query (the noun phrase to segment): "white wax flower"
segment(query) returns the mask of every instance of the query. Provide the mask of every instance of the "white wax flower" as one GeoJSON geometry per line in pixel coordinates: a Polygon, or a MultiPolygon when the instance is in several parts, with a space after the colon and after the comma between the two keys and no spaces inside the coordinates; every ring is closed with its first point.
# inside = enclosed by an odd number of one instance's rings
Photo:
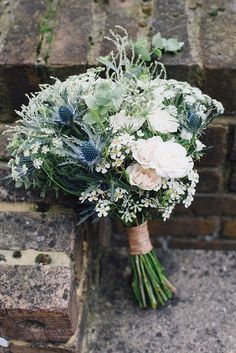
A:
{"type": "Polygon", "coordinates": [[[188,156],[184,147],[179,144],[175,142],[169,141],[158,143],[151,165],[161,177],[172,178],[181,178],[187,175],[189,171],[193,168],[193,163],[192,158],[188,156]]]}
{"type": "Polygon", "coordinates": [[[153,107],[149,113],[147,118],[153,130],[163,133],[167,133],[176,132],[178,128],[179,124],[175,117],[174,117],[165,110],[159,108],[161,107],[153,107]]]}
{"type": "Polygon", "coordinates": [[[182,139],[191,140],[192,136],[192,133],[188,131],[185,129],[184,128],[181,132],[180,136],[182,139]]]}
{"type": "Polygon", "coordinates": [[[140,128],[143,124],[145,120],[144,118],[140,117],[135,117],[127,115],[126,115],[124,110],[121,110],[121,111],[109,117],[110,124],[114,132],[116,132],[122,129],[128,129],[133,132],[134,132],[140,129],[140,128]]]}
{"type": "Polygon", "coordinates": [[[126,171],[129,177],[129,180],[130,184],[139,187],[140,189],[147,190],[152,190],[157,191],[161,188],[162,182],[161,177],[152,169],[145,169],[138,163],[137,163],[130,165],[126,170],[126,171]]]}
{"type": "Polygon", "coordinates": [[[196,148],[197,152],[203,151],[202,150],[205,146],[206,148],[205,144],[203,144],[200,140],[196,140],[196,148]]]}

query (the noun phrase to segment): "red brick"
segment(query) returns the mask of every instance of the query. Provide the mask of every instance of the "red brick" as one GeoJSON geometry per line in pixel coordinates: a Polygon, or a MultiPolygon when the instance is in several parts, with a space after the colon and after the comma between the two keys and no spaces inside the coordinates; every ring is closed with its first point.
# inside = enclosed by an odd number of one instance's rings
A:
{"type": "MultiPolygon", "coordinates": [[[[216,217],[195,217],[177,216],[171,218],[165,222],[161,220],[155,220],[149,222],[149,229],[151,237],[166,236],[178,236],[182,237],[189,236],[194,236],[192,237],[211,235],[217,233],[219,228],[219,219],[216,217]]],[[[115,238],[115,240],[118,240],[119,236],[125,234],[125,229],[120,221],[113,221],[112,226],[112,238],[115,238]]],[[[114,239],[111,240],[114,241],[114,239]]]]}
{"type": "Polygon", "coordinates": [[[194,249],[215,250],[236,250],[236,241],[227,240],[219,239],[192,239],[184,238],[186,239],[178,238],[171,238],[168,244],[171,248],[190,249],[194,249]]]}
{"type": "Polygon", "coordinates": [[[230,158],[232,161],[236,161],[236,128],[234,128],[233,133],[234,131],[233,136],[233,141],[230,152],[230,158]]]}
{"type": "Polygon", "coordinates": [[[222,232],[224,236],[232,238],[236,237],[236,220],[235,218],[233,219],[224,219],[222,223],[222,232]]]}
{"type": "Polygon", "coordinates": [[[207,216],[207,215],[211,216],[215,215],[232,216],[236,216],[236,195],[234,194],[209,194],[207,195],[201,194],[197,195],[196,194],[195,200],[191,206],[189,210],[195,215],[202,216],[207,216]]]}
{"type": "Polygon", "coordinates": [[[206,152],[206,153],[201,160],[199,164],[202,167],[222,167],[223,164],[225,160],[227,153],[228,126],[218,125],[211,125],[206,131],[206,132],[201,139],[204,144],[209,148],[206,152]]]}
{"type": "Polygon", "coordinates": [[[220,191],[222,187],[223,179],[223,171],[218,169],[208,168],[199,168],[198,170],[200,179],[198,184],[197,187],[197,191],[203,193],[203,192],[207,193],[211,193],[220,191]]]}
{"type": "Polygon", "coordinates": [[[200,218],[202,217],[176,217],[170,219],[165,222],[159,220],[153,221],[149,223],[149,229],[151,237],[160,236],[169,236],[192,237],[212,235],[217,233],[219,228],[219,219],[216,217],[200,218]]]}
{"type": "Polygon", "coordinates": [[[236,191],[236,166],[234,166],[233,165],[231,174],[230,179],[230,183],[229,187],[230,185],[230,190],[235,191],[236,191]]]}

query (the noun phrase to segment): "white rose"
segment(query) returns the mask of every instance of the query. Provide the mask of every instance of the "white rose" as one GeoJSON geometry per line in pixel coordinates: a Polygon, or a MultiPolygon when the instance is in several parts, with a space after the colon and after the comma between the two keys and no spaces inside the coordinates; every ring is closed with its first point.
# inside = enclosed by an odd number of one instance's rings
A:
{"type": "Polygon", "coordinates": [[[130,184],[138,187],[143,190],[152,190],[157,191],[161,188],[162,182],[161,177],[157,175],[157,173],[152,169],[144,169],[140,164],[136,163],[134,164],[129,166],[126,170],[127,173],[129,177],[129,180],[130,184]]]}
{"type": "Polygon", "coordinates": [[[162,141],[161,137],[157,136],[156,136],[146,140],[142,139],[137,140],[134,144],[132,148],[132,155],[135,160],[140,164],[141,164],[143,168],[149,168],[151,167],[155,151],[157,147],[157,144],[162,141]]]}
{"type": "Polygon", "coordinates": [[[139,118],[126,115],[124,110],[121,110],[121,111],[109,117],[111,127],[112,127],[114,132],[116,132],[122,129],[130,129],[130,131],[134,132],[138,130],[143,124],[145,120],[144,118],[139,118]]]}
{"type": "Polygon", "coordinates": [[[168,111],[158,108],[160,107],[154,107],[156,108],[152,108],[147,117],[150,124],[153,130],[158,131],[162,133],[165,133],[176,132],[178,128],[179,124],[175,117],[174,117],[168,113],[168,111]]]}
{"type": "Polygon", "coordinates": [[[181,178],[187,175],[189,171],[193,168],[193,162],[191,157],[188,157],[185,148],[179,144],[175,142],[169,141],[165,141],[167,142],[158,143],[158,148],[156,149],[153,163],[153,167],[156,171],[158,175],[162,177],[171,178],[181,178]]]}

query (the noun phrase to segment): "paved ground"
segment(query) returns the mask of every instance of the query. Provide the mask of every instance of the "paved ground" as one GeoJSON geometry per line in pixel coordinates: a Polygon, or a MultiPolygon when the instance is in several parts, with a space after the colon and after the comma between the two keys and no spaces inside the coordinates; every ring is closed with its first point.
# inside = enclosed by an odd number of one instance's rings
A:
{"type": "Polygon", "coordinates": [[[99,293],[92,317],[93,323],[90,327],[89,338],[89,352],[100,353],[216,353],[236,353],[236,252],[230,252],[177,250],[166,253],[159,253],[159,257],[166,268],[170,278],[178,289],[178,296],[164,308],[156,311],[149,310],[141,311],[134,304],[129,284],[130,276],[126,250],[115,248],[105,254],[102,262],[99,293]]]}

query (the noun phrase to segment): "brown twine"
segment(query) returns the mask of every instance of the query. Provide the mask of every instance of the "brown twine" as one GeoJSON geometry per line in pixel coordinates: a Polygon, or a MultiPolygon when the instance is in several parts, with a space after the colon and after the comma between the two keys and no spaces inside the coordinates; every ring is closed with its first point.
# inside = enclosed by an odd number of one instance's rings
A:
{"type": "Polygon", "coordinates": [[[146,254],[152,250],[153,248],[150,240],[148,228],[147,221],[136,227],[126,228],[130,249],[131,256],[132,255],[142,255],[146,254]]]}

